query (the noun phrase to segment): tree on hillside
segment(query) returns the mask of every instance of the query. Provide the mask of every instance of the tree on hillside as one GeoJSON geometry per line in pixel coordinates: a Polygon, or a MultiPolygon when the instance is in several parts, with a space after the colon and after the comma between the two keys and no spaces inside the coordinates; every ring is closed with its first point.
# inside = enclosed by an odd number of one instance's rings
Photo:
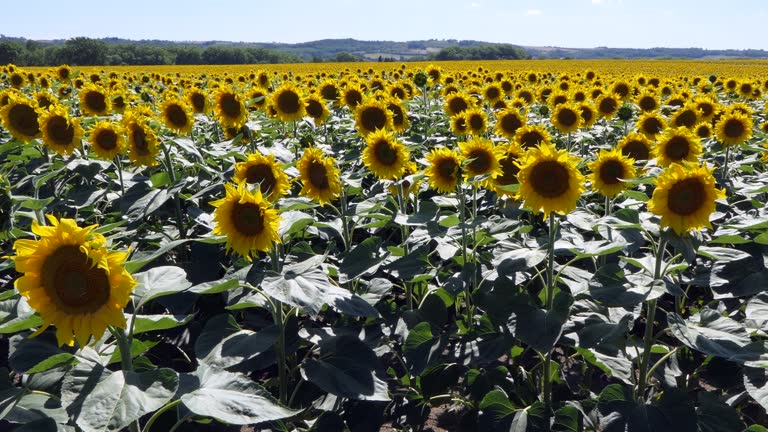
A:
{"type": "Polygon", "coordinates": [[[107,44],[100,40],[83,37],[76,37],[66,41],[65,45],[60,53],[62,59],[62,63],[67,63],[71,65],[106,65],[109,48],[107,44]]]}

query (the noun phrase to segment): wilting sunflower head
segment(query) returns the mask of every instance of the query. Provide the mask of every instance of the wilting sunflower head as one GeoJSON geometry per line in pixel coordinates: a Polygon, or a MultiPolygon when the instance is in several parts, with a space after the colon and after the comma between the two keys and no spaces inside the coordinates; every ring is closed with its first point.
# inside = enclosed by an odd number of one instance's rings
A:
{"type": "Polygon", "coordinates": [[[246,161],[236,163],[234,171],[234,180],[237,184],[244,183],[250,186],[258,184],[260,192],[271,202],[276,202],[281,198],[286,195],[290,187],[290,182],[286,173],[277,163],[273,154],[263,155],[257,152],[249,155],[246,161]]]}
{"type": "MultiPolygon", "coordinates": [[[[484,138],[474,138],[468,141],[458,143],[461,156],[463,178],[468,180],[478,176],[487,176],[491,180],[501,175],[501,166],[499,160],[502,157],[501,150],[495,146],[492,141],[484,138]]],[[[485,181],[483,185],[492,185],[491,181],[485,181]]]]}
{"type": "Polygon", "coordinates": [[[158,143],[158,138],[156,133],[149,125],[145,117],[133,113],[123,117],[123,123],[125,127],[125,132],[128,138],[128,146],[129,150],[128,155],[133,164],[137,166],[145,166],[150,167],[158,164],[157,157],[160,150],[158,143]]]}
{"type": "Polygon", "coordinates": [[[72,154],[76,148],[80,146],[84,131],[78,118],[71,118],[66,108],[61,105],[54,105],[45,110],[39,110],[39,120],[44,144],[49,148],[59,154],[65,156],[72,154]]]}
{"type": "Polygon", "coordinates": [[[543,211],[545,219],[552,212],[565,214],[575,209],[578,199],[585,190],[584,185],[584,177],[577,168],[580,158],[571,155],[565,150],[556,150],[554,146],[548,143],[544,143],[527,151],[522,160],[518,162],[520,169],[517,176],[520,184],[517,198],[524,201],[524,205],[530,208],[535,212],[543,211]]]}
{"type": "Polygon", "coordinates": [[[718,120],[715,126],[715,133],[717,140],[725,146],[741,145],[752,136],[753,121],[751,117],[743,114],[737,111],[730,111],[722,115],[718,120]]]}
{"type": "Polygon", "coordinates": [[[316,93],[314,93],[305,98],[304,102],[305,106],[306,114],[313,119],[313,121],[316,127],[322,125],[330,115],[330,112],[327,107],[325,101],[321,95],[316,93]]]}
{"type": "Polygon", "coordinates": [[[303,96],[294,84],[290,82],[286,82],[273,93],[270,95],[271,103],[277,112],[277,116],[284,122],[299,120],[305,116],[306,112],[303,96]]]}
{"type": "Polygon", "coordinates": [[[568,103],[563,103],[555,107],[552,113],[551,120],[552,123],[560,132],[565,134],[577,131],[583,124],[583,120],[580,109],[576,104],[568,103]]]}
{"type": "Polygon", "coordinates": [[[474,107],[466,110],[460,115],[464,117],[467,128],[467,134],[478,136],[486,133],[488,128],[488,120],[485,111],[478,107],[474,107]]]}
{"type": "Polygon", "coordinates": [[[82,87],[78,96],[81,110],[85,116],[104,116],[109,114],[111,109],[111,101],[106,89],[99,87],[91,82],[82,87]]]}
{"type": "Polygon", "coordinates": [[[632,131],[619,141],[616,148],[625,156],[636,161],[646,161],[650,159],[652,155],[653,143],[646,135],[632,131]]]}
{"type": "Polygon", "coordinates": [[[656,113],[645,113],[640,116],[637,122],[636,126],[639,132],[651,139],[654,139],[666,129],[667,125],[665,119],[660,115],[656,113]]]}
{"type": "Polygon", "coordinates": [[[666,129],[659,139],[654,149],[654,155],[657,159],[658,165],[664,167],[671,165],[669,164],[688,162],[698,162],[698,158],[703,151],[700,139],[696,136],[688,129],[684,127],[666,129]]]}
{"type": "Polygon", "coordinates": [[[226,196],[209,204],[215,207],[214,218],[216,225],[213,230],[213,234],[227,236],[226,247],[227,251],[233,250],[250,262],[253,255],[260,251],[268,251],[281,241],[278,231],[279,224],[281,219],[277,210],[271,207],[271,203],[264,199],[258,188],[252,193],[244,182],[237,186],[225,183],[226,196]]]}
{"type": "Polygon", "coordinates": [[[599,154],[598,159],[588,164],[588,167],[591,171],[590,179],[592,183],[592,188],[601,194],[610,198],[614,197],[630,186],[626,181],[634,178],[636,174],[634,166],[634,160],[623,155],[621,149],[617,148],[610,151],[601,150],[599,154]]]}
{"type": "Polygon", "coordinates": [[[180,135],[187,135],[192,129],[194,125],[194,118],[191,107],[183,100],[176,98],[168,98],[161,104],[161,113],[163,122],[168,129],[180,135]]]}
{"type": "Polygon", "coordinates": [[[61,345],[73,345],[75,339],[81,345],[87,344],[91,336],[98,340],[109,325],[125,328],[126,324],[123,311],[136,282],[123,267],[128,252],[109,252],[106,247],[106,240],[102,235],[93,232],[97,225],[80,228],[73,219],[57,219],[50,215],[46,215],[51,226],[41,226],[36,221],[32,221],[32,232],[39,236],[39,240],[18,240],[14,243],[16,271],[25,275],[16,280],[15,285],[19,292],[39,314],[44,324],[35,334],[39,334],[51,325],[55,325],[57,341],[61,345]]]}
{"type": "Polygon", "coordinates": [[[247,110],[240,96],[228,86],[221,86],[214,95],[213,107],[215,116],[222,125],[226,127],[239,127],[245,124],[247,117],[247,110]]]}
{"type": "Polygon", "coordinates": [[[312,147],[305,150],[297,165],[302,185],[301,195],[316,201],[322,206],[339,196],[341,192],[340,174],[334,158],[324,155],[321,149],[312,147]]]}
{"type": "Polygon", "coordinates": [[[118,155],[123,154],[126,149],[126,141],[124,137],[124,129],[117,123],[106,120],[102,120],[94,125],[89,132],[90,150],[95,153],[100,158],[107,160],[112,160],[118,155]]]}
{"type": "Polygon", "coordinates": [[[518,129],[515,134],[514,141],[516,143],[522,148],[526,150],[537,146],[541,144],[551,144],[551,138],[548,131],[543,125],[536,124],[534,125],[525,125],[518,129]]]}
{"type": "Polygon", "coordinates": [[[426,157],[428,164],[423,173],[428,177],[429,186],[441,193],[449,193],[456,190],[459,181],[460,157],[456,152],[447,148],[438,148],[431,151],[426,157]]]}
{"type": "Polygon", "coordinates": [[[39,116],[36,108],[36,104],[22,95],[11,92],[7,92],[3,95],[7,96],[7,102],[0,110],[0,120],[2,120],[2,124],[11,134],[15,138],[20,141],[28,142],[40,136],[41,131],[39,121],[39,116]]]}
{"type": "Polygon", "coordinates": [[[395,180],[403,176],[410,161],[410,154],[403,144],[397,141],[393,133],[382,129],[377,130],[377,131],[367,135],[365,139],[367,144],[363,152],[362,159],[365,166],[379,179],[395,180]]]}
{"type": "Polygon", "coordinates": [[[364,102],[359,104],[355,110],[355,126],[362,137],[381,129],[388,130],[392,128],[392,115],[384,103],[373,98],[368,97],[364,102]]]}
{"type": "Polygon", "coordinates": [[[517,131],[526,124],[526,117],[520,114],[518,109],[513,107],[501,110],[495,114],[496,119],[495,130],[496,134],[504,137],[511,141],[513,140],[517,131]]]}
{"type": "Polygon", "coordinates": [[[665,169],[656,180],[656,187],[648,206],[651,212],[661,217],[660,227],[670,227],[679,235],[683,235],[694,229],[705,227],[712,228],[708,218],[715,209],[715,200],[725,198],[724,190],[715,188],[715,180],[712,174],[712,169],[696,164],[685,163],[687,164],[674,164],[665,169]]]}

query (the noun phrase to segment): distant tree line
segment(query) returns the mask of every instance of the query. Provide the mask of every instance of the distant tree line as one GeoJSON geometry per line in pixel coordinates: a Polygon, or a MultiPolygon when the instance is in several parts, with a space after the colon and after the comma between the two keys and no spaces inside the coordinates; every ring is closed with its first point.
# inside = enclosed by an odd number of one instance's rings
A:
{"type": "Polygon", "coordinates": [[[527,52],[522,48],[518,46],[507,44],[498,44],[494,45],[470,46],[453,46],[445,48],[430,57],[433,60],[513,60],[530,58],[527,52]]]}

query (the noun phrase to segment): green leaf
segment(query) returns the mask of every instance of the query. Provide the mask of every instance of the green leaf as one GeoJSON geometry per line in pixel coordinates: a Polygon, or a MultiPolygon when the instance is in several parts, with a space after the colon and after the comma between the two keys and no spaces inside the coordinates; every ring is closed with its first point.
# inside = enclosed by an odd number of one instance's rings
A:
{"type": "Polygon", "coordinates": [[[6,414],[5,420],[14,423],[26,423],[38,421],[48,418],[52,419],[56,424],[66,424],[69,419],[67,413],[62,407],[62,403],[46,395],[33,393],[34,394],[26,394],[21,397],[11,411],[6,414]]]}
{"type": "Polygon", "coordinates": [[[743,370],[743,381],[748,394],[759,404],[765,409],[768,410],[768,370],[761,368],[757,368],[745,367],[743,370]]]}
{"type": "Polygon", "coordinates": [[[741,420],[739,413],[732,407],[720,401],[714,394],[706,392],[698,392],[699,406],[696,410],[697,416],[697,420],[700,432],[710,432],[739,431],[745,428],[744,424],[741,420]]]}
{"type": "Polygon", "coordinates": [[[553,308],[548,311],[540,309],[532,304],[532,300],[526,293],[514,297],[515,301],[513,308],[514,313],[507,322],[507,326],[516,337],[541,353],[549,352],[555,345],[560,338],[564,324],[568,321],[570,306],[573,300],[568,293],[561,291],[555,296],[553,308]]]}
{"type": "Polygon", "coordinates": [[[284,239],[286,239],[293,234],[301,231],[313,223],[315,219],[309,214],[299,211],[288,211],[280,214],[281,222],[278,231],[279,236],[284,239]]]}
{"type": "Polygon", "coordinates": [[[136,321],[134,325],[133,334],[135,335],[151,331],[165,330],[174,328],[185,325],[194,318],[194,314],[178,316],[160,314],[155,315],[136,315],[136,321]]]}
{"type": "Polygon", "coordinates": [[[607,306],[616,307],[630,307],[659,297],[667,292],[665,285],[662,281],[654,279],[643,273],[627,274],[617,264],[608,264],[601,267],[589,283],[589,291],[593,298],[607,306]]]}
{"type": "Polygon", "coordinates": [[[502,422],[510,420],[516,414],[517,409],[504,392],[500,390],[494,390],[485,395],[485,396],[480,403],[480,408],[483,412],[491,415],[496,422],[502,422]]]}
{"type": "Polygon", "coordinates": [[[369,237],[364,240],[354,247],[341,262],[338,270],[347,275],[348,280],[352,280],[366,274],[371,274],[375,272],[383,262],[383,258],[380,254],[380,247],[383,239],[377,237],[369,237]]]}
{"type": "Polygon", "coordinates": [[[179,239],[181,240],[176,240],[166,243],[156,250],[148,254],[143,255],[138,258],[134,257],[134,259],[126,262],[124,266],[127,271],[133,274],[155,259],[161,256],[167,252],[182,244],[192,241],[192,239],[179,239]]]}
{"type": "Polygon", "coordinates": [[[74,355],[67,353],[59,353],[61,354],[56,354],[39,363],[25,372],[28,374],[41,373],[55,368],[69,366],[77,363],[78,361],[74,355]]]}
{"type": "Polygon", "coordinates": [[[764,346],[760,343],[751,341],[749,334],[741,324],[732,319],[722,316],[718,313],[709,309],[705,309],[687,321],[675,313],[668,313],[667,318],[669,329],[676,338],[689,347],[707,355],[717,356],[737,363],[754,362],[763,362],[768,361],[768,355],[764,346]]]}
{"type": "Polygon", "coordinates": [[[16,333],[27,330],[30,330],[43,324],[42,318],[38,315],[35,314],[22,317],[16,317],[0,325],[0,334],[7,334],[16,333]]]}
{"type": "Polygon", "coordinates": [[[443,346],[443,342],[441,338],[433,335],[429,322],[420,322],[409,331],[404,347],[404,355],[411,371],[414,375],[418,375],[427,367],[431,365],[441,357],[443,346]]]}
{"type": "Polygon", "coordinates": [[[737,249],[718,247],[700,246],[697,251],[698,254],[716,261],[730,262],[750,258],[750,254],[737,249]]]}
{"type": "Polygon", "coordinates": [[[584,429],[583,422],[581,414],[577,408],[572,406],[566,406],[559,409],[555,412],[555,417],[554,422],[551,428],[552,432],[582,432],[584,429]]]}
{"type": "Polygon", "coordinates": [[[272,348],[278,340],[280,329],[275,325],[264,328],[258,332],[246,330],[239,331],[226,337],[208,351],[199,361],[202,363],[221,368],[228,368],[246,361],[272,348]]]}
{"type": "Polygon", "coordinates": [[[139,299],[137,308],[156,298],[173,294],[185,291],[192,285],[187,279],[187,274],[182,268],[173,266],[162,266],[153,268],[145,272],[138,273],[134,275],[138,283],[132,295],[139,299]]]}
{"type": "Polygon", "coordinates": [[[42,338],[36,338],[30,339],[18,337],[12,338],[12,352],[8,359],[8,361],[13,370],[22,373],[31,373],[42,372],[58,366],[68,365],[76,362],[75,356],[61,349],[54,344],[46,341],[42,338]]]}
{"type": "Polygon", "coordinates": [[[62,384],[62,402],[79,427],[86,432],[122,429],[145,414],[158,410],[174,397],[179,381],[178,374],[171,369],[163,368],[138,374],[124,371],[112,372],[97,364],[82,362],[66,375],[62,384]]]}
{"type": "Polygon", "coordinates": [[[281,406],[271,395],[268,391],[242,374],[231,373],[221,369],[201,364],[192,377],[197,382],[196,389],[180,396],[183,403],[192,413],[202,416],[214,418],[225,423],[241,425],[265,422],[291,417],[301,412],[281,406]]]}
{"type": "Polygon", "coordinates": [[[193,286],[186,291],[187,292],[204,295],[216,294],[238,288],[241,282],[237,279],[230,278],[228,279],[222,279],[214,281],[201,283],[193,286]]]}

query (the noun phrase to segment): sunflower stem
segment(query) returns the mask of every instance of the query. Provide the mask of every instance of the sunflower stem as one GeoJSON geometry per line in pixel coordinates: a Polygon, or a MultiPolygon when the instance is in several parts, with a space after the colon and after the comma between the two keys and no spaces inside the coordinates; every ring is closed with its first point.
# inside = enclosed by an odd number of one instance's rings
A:
{"type": "Polygon", "coordinates": [[[729,160],[730,146],[726,146],[725,154],[724,159],[724,164],[722,170],[722,175],[723,183],[727,182],[728,174],[728,164],[729,160]]]}
{"type": "MultiPolygon", "coordinates": [[[[121,365],[123,372],[133,372],[133,366],[131,350],[132,341],[132,337],[129,337],[122,328],[118,328],[113,326],[109,326],[110,331],[116,339],[118,348],[120,353],[121,365]]],[[[140,428],[138,419],[129,424],[129,430],[132,432],[139,432],[140,428]]]]}
{"type": "MultiPolygon", "coordinates": [[[[554,272],[554,255],[556,234],[560,224],[555,224],[555,213],[549,213],[549,236],[548,251],[547,274],[546,283],[547,281],[545,302],[547,312],[553,308],[554,300],[555,277],[554,272]]],[[[552,385],[551,374],[552,348],[546,354],[544,361],[543,369],[542,390],[545,408],[545,412],[548,418],[552,408],[552,385]]]]}
{"type": "MultiPolygon", "coordinates": [[[[654,336],[653,332],[655,315],[658,300],[654,299],[647,302],[647,307],[646,324],[643,341],[643,350],[639,373],[639,381],[636,396],[637,400],[643,400],[649,376],[648,370],[649,366],[654,336]]],[[[654,282],[661,280],[663,276],[662,269],[663,258],[666,247],[666,240],[662,232],[656,251],[656,260],[654,272],[654,282]]]]}
{"type": "MultiPolygon", "coordinates": [[[[279,388],[279,400],[281,404],[286,405],[288,400],[288,380],[286,358],[286,343],[285,332],[286,316],[285,316],[282,302],[276,299],[272,299],[274,324],[278,326],[279,331],[278,340],[275,347],[277,357],[279,388]]],[[[270,252],[273,269],[276,272],[281,273],[281,268],[278,245],[274,245],[270,252]]]]}
{"type": "Polygon", "coordinates": [[[116,165],[117,170],[120,183],[121,191],[121,196],[124,196],[125,194],[124,182],[123,175],[122,163],[119,156],[116,156],[114,160],[116,165]]]}
{"type": "Polygon", "coordinates": [[[144,432],[148,432],[156,420],[164,413],[170,409],[173,408],[182,403],[181,399],[177,399],[166,404],[154,413],[147,422],[144,426],[142,430],[144,432]]]}
{"type": "MultiPolygon", "coordinates": [[[[460,178],[457,184],[457,194],[460,202],[459,209],[460,220],[462,240],[461,242],[462,258],[462,265],[465,269],[467,265],[467,258],[468,238],[467,234],[466,199],[460,178]]],[[[465,298],[467,314],[466,318],[468,326],[472,321],[472,313],[471,298],[472,288],[471,284],[465,283],[465,298]]]]}
{"type": "MultiPolygon", "coordinates": [[[[402,180],[397,182],[397,199],[401,214],[405,216],[407,212],[407,208],[402,180]]],[[[402,243],[405,256],[408,256],[409,252],[408,239],[409,234],[408,225],[403,222],[400,226],[402,239],[402,243]]],[[[410,282],[404,281],[406,296],[408,310],[413,310],[413,297],[412,286],[410,282]]]]}
{"type": "MultiPolygon", "coordinates": [[[[183,222],[180,199],[178,193],[174,193],[173,195],[175,207],[176,219],[177,228],[179,232],[179,238],[186,238],[186,234],[183,222]]],[[[164,144],[162,146],[167,170],[173,186],[175,187],[177,182],[177,178],[170,155],[168,145],[164,144]]]]}
{"type": "Polygon", "coordinates": [[[339,213],[341,221],[342,238],[345,252],[351,248],[350,240],[350,234],[348,230],[347,209],[348,204],[347,201],[346,189],[342,185],[340,196],[340,206],[339,213]]]}

